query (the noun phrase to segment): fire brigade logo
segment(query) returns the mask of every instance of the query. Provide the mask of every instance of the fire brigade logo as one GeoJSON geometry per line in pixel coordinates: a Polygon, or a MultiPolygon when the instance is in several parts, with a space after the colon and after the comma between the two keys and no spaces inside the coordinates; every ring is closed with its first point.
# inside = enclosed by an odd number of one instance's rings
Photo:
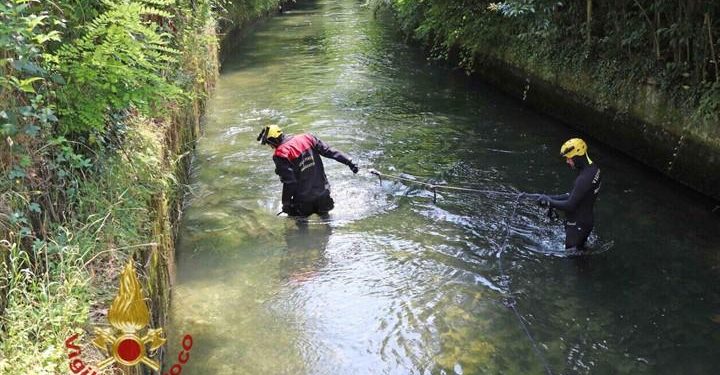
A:
{"type": "Polygon", "coordinates": [[[108,320],[113,329],[105,328],[96,328],[93,344],[110,357],[97,364],[101,370],[115,363],[127,366],[135,366],[141,363],[156,371],[160,370],[160,363],[148,357],[148,352],[154,352],[167,341],[162,336],[162,329],[145,329],[149,323],[149,311],[143,298],[141,286],[133,267],[132,260],[125,267],[121,275],[120,289],[108,312],[108,320]]]}

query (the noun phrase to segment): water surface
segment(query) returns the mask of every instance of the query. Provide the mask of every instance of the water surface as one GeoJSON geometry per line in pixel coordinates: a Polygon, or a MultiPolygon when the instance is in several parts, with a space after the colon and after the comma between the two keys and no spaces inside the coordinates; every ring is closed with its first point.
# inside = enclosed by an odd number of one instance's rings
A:
{"type": "Polygon", "coordinates": [[[431,192],[406,184],[383,182],[366,172],[368,168],[434,182],[491,190],[559,193],[569,190],[575,174],[556,156],[562,142],[578,133],[456,72],[428,63],[420,50],[406,46],[386,19],[374,19],[372,11],[351,0],[300,2],[296,8],[259,26],[228,58],[209,107],[205,135],[198,143],[190,203],[183,218],[177,254],[178,276],[173,291],[169,353],[177,353],[182,334],[193,334],[192,357],[183,374],[543,374],[543,357],[555,374],[710,374],[720,369],[720,219],[710,212],[712,204],[590,139],[591,155],[604,171],[603,191],[597,203],[595,244],[615,242],[611,251],[581,261],[544,255],[543,251],[562,249],[563,229],[532,204],[519,204],[515,218],[509,217],[515,204],[512,199],[442,192],[434,205],[431,192]],[[364,170],[356,176],[346,167],[330,160],[325,163],[336,205],[329,223],[316,218],[304,225],[276,215],[280,208],[281,186],[274,172],[270,149],[254,142],[261,126],[277,122],[289,133],[310,132],[353,156],[364,170]],[[537,343],[539,357],[508,304],[513,302],[537,343]],[[501,258],[499,249],[509,221],[509,241],[501,258]]]}

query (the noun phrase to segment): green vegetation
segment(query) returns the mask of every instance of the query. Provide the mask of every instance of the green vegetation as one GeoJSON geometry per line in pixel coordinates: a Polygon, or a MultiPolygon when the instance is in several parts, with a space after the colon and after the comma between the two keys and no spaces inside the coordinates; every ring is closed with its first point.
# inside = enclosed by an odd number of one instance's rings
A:
{"type": "MultiPolygon", "coordinates": [[[[695,122],[706,124],[703,131],[718,132],[720,117],[720,2],[708,0],[682,0],[674,2],[653,0],[626,0],[604,1],[582,0],[567,1],[547,0],[511,0],[503,2],[436,0],[382,0],[375,2],[388,6],[393,10],[405,32],[429,47],[434,58],[458,60],[461,66],[472,72],[476,63],[487,57],[500,57],[548,77],[558,72],[567,77],[580,77],[581,85],[592,81],[594,91],[599,96],[597,105],[602,109],[606,104],[631,100],[639,85],[655,86],[673,100],[676,106],[695,122]]],[[[615,108],[623,112],[629,108],[615,108]]]]}
{"type": "Polygon", "coordinates": [[[277,9],[282,2],[277,0],[247,0],[243,1],[231,0],[218,0],[213,4],[222,10],[223,15],[219,20],[222,28],[226,28],[230,25],[243,25],[257,18],[261,15],[266,14],[277,9]]]}
{"type": "Polygon", "coordinates": [[[172,243],[168,219],[177,214],[170,211],[179,206],[183,156],[193,138],[205,100],[212,87],[217,71],[217,19],[222,19],[225,28],[236,27],[277,7],[278,0],[56,0],[52,1],[12,0],[0,2],[0,235],[0,373],[63,373],[68,363],[63,343],[73,330],[85,328],[91,317],[104,318],[96,309],[105,307],[115,288],[116,271],[129,256],[150,264],[145,275],[152,296],[168,292],[157,290],[157,262],[172,243]]]}
{"type": "Polygon", "coordinates": [[[162,146],[156,136],[153,124],[146,121],[128,125],[130,131],[124,143],[125,147],[134,151],[128,156],[118,153],[102,161],[104,171],[82,181],[79,185],[72,219],[52,227],[47,240],[36,239],[31,251],[27,251],[22,243],[11,243],[7,273],[3,275],[8,285],[8,302],[3,318],[4,327],[0,368],[3,373],[21,373],[21,369],[32,369],[31,373],[62,373],[59,369],[66,366],[67,353],[62,342],[75,330],[83,328],[88,321],[91,305],[97,304],[107,309],[107,299],[112,297],[112,292],[104,288],[115,289],[116,285],[107,284],[115,281],[115,268],[123,265],[122,260],[134,255],[132,251],[151,247],[156,240],[151,229],[155,217],[147,205],[155,193],[171,191],[170,177],[160,157],[162,146]]]}

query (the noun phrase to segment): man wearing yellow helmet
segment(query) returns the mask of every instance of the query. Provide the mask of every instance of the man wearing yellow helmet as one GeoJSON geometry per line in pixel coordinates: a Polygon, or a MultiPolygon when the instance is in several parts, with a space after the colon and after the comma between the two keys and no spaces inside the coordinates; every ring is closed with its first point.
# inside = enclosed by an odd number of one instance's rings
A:
{"type": "Polygon", "coordinates": [[[285,135],[279,126],[271,125],[263,128],[257,139],[262,144],[267,144],[274,148],[273,160],[276,167],[275,171],[279,176],[283,184],[282,201],[282,210],[291,216],[308,216],[314,213],[325,215],[334,208],[334,202],[330,195],[330,186],[325,175],[323,163],[320,156],[328,157],[348,166],[354,173],[358,173],[358,166],[345,154],[335,149],[311,134],[285,135]]]}
{"type": "Polygon", "coordinates": [[[594,226],[593,208],[601,186],[601,174],[599,169],[588,156],[586,143],[582,139],[573,138],[563,144],[560,151],[562,157],[566,157],[566,163],[572,168],[578,170],[578,175],[575,180],[572,191],[565,194],[551,196],[539,195],[537,199],[539,203],[564,211],[566,215],[565,228],[566,238],[565,243],[566,249],[582,250],[586,241],[594,226]]]}

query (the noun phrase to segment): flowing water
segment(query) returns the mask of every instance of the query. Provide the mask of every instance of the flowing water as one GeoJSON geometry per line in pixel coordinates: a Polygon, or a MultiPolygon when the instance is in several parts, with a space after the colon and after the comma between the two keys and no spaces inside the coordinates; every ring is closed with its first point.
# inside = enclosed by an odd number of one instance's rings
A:
{"type": "Polygon", "coordinates": [[[371,168],[416,179],[482,189],[557,193],[569,190],[575,175],[558,156],[559,145],[577,133],[482,84],[470,82],[464,75],[427,62],[421,51],[406,45],[389,20],[373,17],[373,11],[352,0],[299,2],[295,9],[259,25],[228,58],[209,107],[204,137],[198,143],[191,194],[179,237],[168,353],[172,364],[184,333],[193,335],[191,357],[182,374],[545,374],[544,360],[554,374],[713,374],[720,366],[720,218],[711,212],[714,205],[590,139],[590,154],[604,171],[603,189],[597,203],[594,246],[615,243],[609,252],[580,259],[546,255],[546,251],[563,249],[563,229],[534,204],[520,203],[513,218],[514,199],[440,191],[434,204],[432,193],[417,186],[378,179],[366,171],[371,168]],[[281,185],[274,171],[270,148],[254,141],[262,125],[278,123],[289,133],[310,132],[354,157],[363,170],[357,175],[330,159],[325,164],[336,206],[328,222],[315,218],[304,224],[279,216],[281,185]],[[536,342],[536,350],[520,324],[519,316],[536,342]],[[501,256],[500,248],[509,223],[508,244],[501,256]]]}

